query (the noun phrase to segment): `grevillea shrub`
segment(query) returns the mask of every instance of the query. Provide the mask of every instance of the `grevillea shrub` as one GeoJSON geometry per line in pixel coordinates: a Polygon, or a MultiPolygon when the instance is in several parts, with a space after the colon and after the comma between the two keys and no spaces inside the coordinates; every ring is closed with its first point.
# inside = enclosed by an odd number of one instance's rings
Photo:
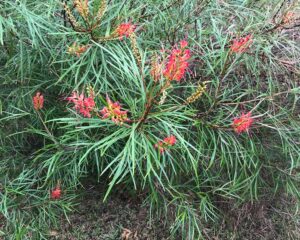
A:
{"type": "Polygon", "coordinates": [[[299,24],[297,2],[282,4],[282,1],[228,1],[170,0],[164,1],[144,0],[130,1],[112,0],[67,1],[1,0],[0,5],[0,98],[1,102],[0,157],[0,205],[1,233],[12,239],[46,239],[49,226],[59,227],[59,216],[70,211],[76,202],[76,194],[86,191],[82,180],[87,177],[105,183],[106,193],[102,200],[109,201],[110,192],[120,189],[143,194],[145,202],[154,213],[172,212],[173,220],[170,232],[185,239],[199,239],[202,235],[202,223],[222,219],[221,202],[241,203],[245,201],[253,201],[282,192],[299,198],[298,188],[300,156],[299,87],[299,36],[295,30],[299,24]]]}

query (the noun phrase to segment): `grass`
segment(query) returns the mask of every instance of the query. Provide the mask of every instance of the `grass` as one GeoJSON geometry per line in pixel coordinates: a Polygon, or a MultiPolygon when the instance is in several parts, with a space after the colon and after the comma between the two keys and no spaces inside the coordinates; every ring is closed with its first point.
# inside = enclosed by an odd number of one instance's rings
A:
{"type": "MultiPolygon", "coordinates": [[[[119,239],[129,232],[128,239],[153,240],[174,240],[181,239],[181,235],[171,236],[169,229],[171,220],[174,213],[170,212],[168,216],[150,216],[149,206],[145,205],[140,197],[128,197],[128,193],[125,192],[112,194],[108,202],[104,203],[100,201],[105,196],[105,189],[100,185],[95,185],[95,183],[86,183],[86,190],[84,195],[80,196],[78,207],[75,212],[69,216],[69,221],[63,220],[59,228],[48,230],[50,235],[49,239],[95,239],[112,240],[119,239]]],[[[295,206],[296,200],[283,194],[272,198],[265,198],[260,201],[250,202],[246,202],[240,205],[236,205],[233,201],[218,202],[218,206],[225,216],[216,223],[204,223],[202,230],[204,234],[203,239],[208,240],[216,240],[220,239],[225,240],[241,239],[245,240],[290,239],[299,239],[299,224],[300,216],[295,206]]]]}

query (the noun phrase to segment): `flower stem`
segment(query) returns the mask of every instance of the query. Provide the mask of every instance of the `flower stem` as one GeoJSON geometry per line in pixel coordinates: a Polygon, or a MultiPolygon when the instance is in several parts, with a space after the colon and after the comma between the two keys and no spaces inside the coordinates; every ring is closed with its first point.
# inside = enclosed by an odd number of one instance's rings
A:
{"type": "Polygon", "coordinates": [[[46,125],[39,111],[36,111],[40,120],[42,123],[46,131],[50,137],[53,142],[58,146],[61,147],[61,144],[57,142],[57,141],[46,125]]]}

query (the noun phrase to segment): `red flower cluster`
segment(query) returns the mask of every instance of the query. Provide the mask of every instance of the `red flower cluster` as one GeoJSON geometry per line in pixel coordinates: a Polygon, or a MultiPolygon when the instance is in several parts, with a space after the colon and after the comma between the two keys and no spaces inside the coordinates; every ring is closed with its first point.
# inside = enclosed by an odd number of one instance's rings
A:
{"type": "Polygon", "coordinates": [[[43,95],[39,92],[37,92],[35,96],[33,98],[33,102],[34,108],[35,110],[39,110],[43,108],[44,100],[44,99],[43,95]]]}
{"type": "Polygon", "coordinates": [[[233,121],[233,122],[232,126],[235,132],[239,134],[243,132],[248,132],[248,131],[252,124],[254,120],[253,119],[251,116],[251,112],[249,112],[246,114],[243,113],[239,118],[235,118],[233,121]]]}
{"type": "Polygon", "coordinates": [[[95,105],[94,97],[92,96],[86,98],[83,93],[79,95],[77,92],[73,92],[72,96],[67,98],[67,100],[73,102],[75,106],[74,105],[75,110],[82,114],[85,117],[91,118],[91,113],[94,109],[95,105]]]}
{"type": "Polygon", "coordinates": [[[164,77],[169,81],[173,80],[180,81],[183,77],[188,67],[188,59],[189,61],[191,55],[189,49],[186,49],[188,45],[187,41],[184,40],[180,42],[180,48],[176,47],[174,47],[168,59],[165,70],[163,72],[164,77]]]}
{"type": "Polygon", "coordinates": [[[61,190],[59,186],[57,187],[51,191],[51,199],[59,199],[61,196],[61,190]]]}
{"type": "Polygon", "coordinates": [[[136,26],[130,23],[123,23],[121,24],[117,27],[116,31],[120,39],[121,41],[125,35],[126,38],[127,37],[128,37],[132,34],[134,33],[136,26]]]}
{"type": "Polygon", "coordinates": [[[119,102],[112,102],[110,98],[107,95],[106,101],[107,99],[107,104],[108,106],[103,108],[100,112],[102,115],[104,119],[110,118],[113,122],[120,125],[129,120],[127,116],[127,111],[123,111],[122,112],[121,107],[119,102]]]}
{"type": "Polygon", "coordinates": [[[159,141],[155,146],[160,152],[161,153],[165,152],[168,148],[176,144],[176,140],[177,141],[175,136],[174,135],[170,135],[170,136],[165,138],[163,141],[159,141]]]}
{"type": "Polygon", "coordinates": [[[253,41],[253,37],[252,34],[248,34],[247,36],[233,40],[230,50],[236,53],[242,53],[246,51],[249,48],[253,41]]]}

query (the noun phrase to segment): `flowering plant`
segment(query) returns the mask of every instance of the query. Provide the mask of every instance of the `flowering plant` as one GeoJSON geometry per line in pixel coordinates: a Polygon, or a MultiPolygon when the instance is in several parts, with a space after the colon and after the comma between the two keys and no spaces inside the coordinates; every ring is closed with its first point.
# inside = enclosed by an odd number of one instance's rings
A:
{"type": "Polygon", "coordinates": [[[3,48],[1,56],[0,127],[0,217],[6,218],[5,231],[12,234],[12,239],[22,239],[17,234],[34,232],[36,239],[46,239],[47,235],[43,231],[59,221],[62,212],[66,215],[76,203],[77,191],[86,191],[84,178],[93,179],[93,184],[99,180],[105,190],[104,200],[109,201],[108,195],[125,187],[142,196],[151,210],[171,211],[172,223],[171,232],[185,239],[202,239],[202,224],[210,220],[218,221],[223,217],[219,202],[238,203],[264,198],[266,192],[273,196],[282,191],[298,198],[297,175],[300,160],[299,83],[298,79],[300,51],[288,31],[293,24],[297,25],[297,19],[291,8],[271,13],[270,7],[262,2],[260,6],[268,13],[262,14],[249,3],[226,3],[222,1],[212,1],[206,4],[195,1],[135,1],[76,0],[64,1],[63,5],[57,1],[14,1],[4,0],[1,4],[0,31],[0,44],[3,48]]]}

